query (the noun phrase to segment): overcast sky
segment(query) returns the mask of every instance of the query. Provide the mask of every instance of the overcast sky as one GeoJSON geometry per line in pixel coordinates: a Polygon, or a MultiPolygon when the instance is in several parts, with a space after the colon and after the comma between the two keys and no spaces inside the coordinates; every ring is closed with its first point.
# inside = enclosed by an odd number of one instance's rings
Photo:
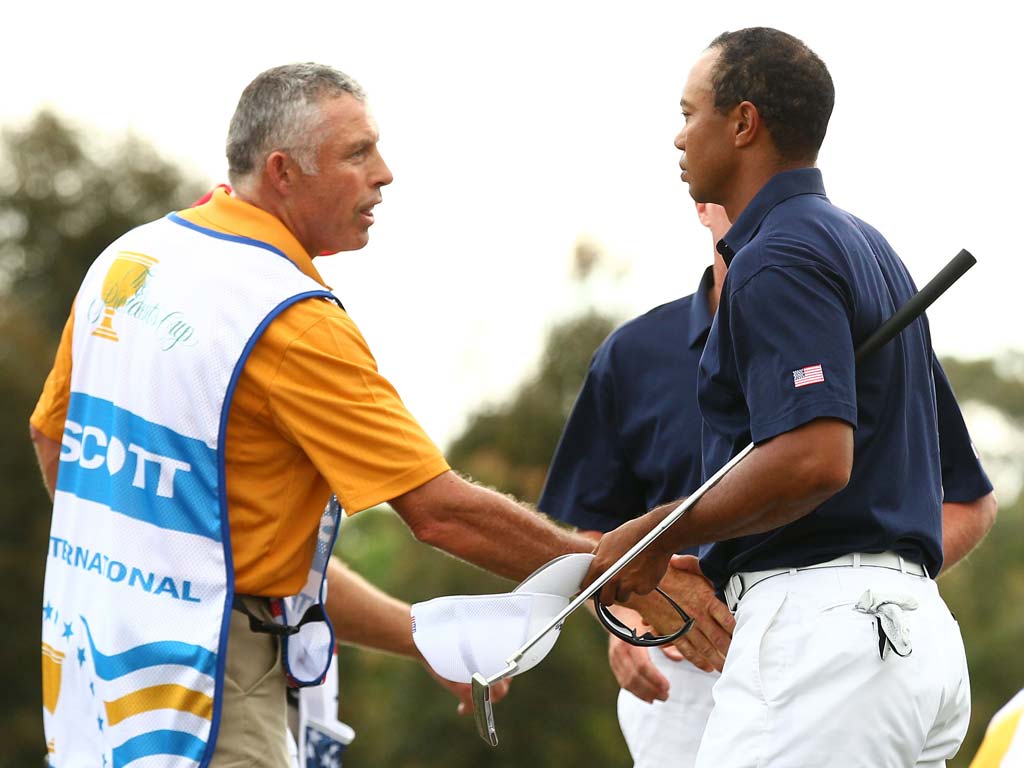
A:
{"type": "Polygon", "coordinates": [[[581,236],[597,241],[622,279],[588,293],[623,318],[692,291],[710,257],[710,241],[679,178],[673,138],[680,126],[679,97],[690,65],[715,35],[727,29],[769,24],[801,37],[825,60],[837,87],[836,107],[819,161],[830,198],[880,228],[922,285],[962,247],[973,251],[980,263],[929,312],[937,351],[971,357],[1022,349],[1019,221],[1023,172],[1020,27],[1004,3],[817,2],[451,2],[393,3],[36,3],[5,10],[0,123],[19,124],[45,104],[101,136],[132,130],[210,182],[224,181],[223,137],[239,92],[256,73],[281,63],[311,59],[339,67],[363,83],[381,128],[383,152],[396,177],[380,205],[367,249],[320,261],[321,270],[360,325],[384,370],[431,435],[442,444],[454,436],[472,407],[499,397],[531,370],[547,327],[577,307],[583,295],[568,280],[574,244],[581,236]]]}

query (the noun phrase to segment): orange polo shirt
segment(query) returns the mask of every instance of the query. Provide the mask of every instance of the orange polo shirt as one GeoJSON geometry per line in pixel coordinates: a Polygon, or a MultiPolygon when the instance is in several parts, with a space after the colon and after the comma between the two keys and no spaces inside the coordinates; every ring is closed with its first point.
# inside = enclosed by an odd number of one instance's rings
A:
{"type": "MultiPolygon", "coordinates": [[[[297,593],[305,583],[313,554],[318,520],[332,489],[349,514],[377,505],[411,490],[450,469],[443,456],[405,407],[394,388],[380,373],[364,338],[346,312],[329,301],[306,300],[288,307],[269,324],[252,350],[237,384],[228,417],[225,453],[228,512],[237,593],[277,597],[297,593]]],[[[207,203],[178,213],[182,217],[200,226],[269,243],[287,255],[306,275],[324,284],[312,261],[286,227],[277,218],[218,189],[207,203]]],[[[73,309],[41,396],[30,419],[34,427],[53,440],[61,441],[70,393],[73,309]]]]}

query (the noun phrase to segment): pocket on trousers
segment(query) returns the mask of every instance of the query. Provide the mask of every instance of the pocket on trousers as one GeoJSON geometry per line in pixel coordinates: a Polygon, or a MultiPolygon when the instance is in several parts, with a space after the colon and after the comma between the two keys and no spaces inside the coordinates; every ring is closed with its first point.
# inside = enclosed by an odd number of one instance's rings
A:
{"type": "Polygon", "coordinates": [[[821,606],[802,600],[799,594],[789,593],[776,611],[761,640],[758,655],[758,677],[765,703],[784,705],[794,697],[800,696],[805,686],[816,686],[832,672],[838,672],[851,665],[857,665],[878,657],[874,617],[856,612],[852,601],[821,606]]]}
{"type": "Polygon", "coordinates": [[[761,607],[760,635],[756,640],[755,651],[753,655],[755,684],[764,703],[768,703],[773,699],[775,692],[774,681],[780,678],[784,679],[792,667],[793,651],[791,636],[791,628],[783,621],[789,596],[785,591],[772,596],[772,601],[761,607]]]}
{"type": "Polygon", "coordinates": [[[272,635],[254,632],[249,628],[247,617],[234,610],[232,615],[225,668],[225,686],[230,685],[234,691],[246,695],[257,689],[274,673],[280,674],[281,656],[278,640],[272,635]]]}
{"type": "Polygon", "coordinates": [[[233,691],[243,696],[247,696],[258,690],[265,685],[268,679],[276,675],[283,675],[281,656],[275,647],[275,651],[272,655],[269,668],[265,663],[259,666],[231,670],[225,669],[224,683],[226,689],[229,685],[233,691]]]}
{"type": "Polygon", "coordinates": [[[286,685],[276,639],[270,636],[253,633],[246,626],[244,631],[250,636],[242,636],[230,645],[224,676],[220,726],[212,768],[283,768],[290,763],[285,753],[286,705],[286,685]]]}

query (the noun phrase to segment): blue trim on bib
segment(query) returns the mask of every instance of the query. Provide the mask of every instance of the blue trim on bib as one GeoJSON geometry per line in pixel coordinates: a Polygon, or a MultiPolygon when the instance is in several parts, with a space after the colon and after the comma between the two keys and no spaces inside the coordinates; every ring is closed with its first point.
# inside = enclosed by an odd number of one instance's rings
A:
{"type": "MultiPolygon", "coordinates": [[[[307,298],[334,298],[330,292],[325,290],[315,290],[298,294],[283,301],[271,310],[255,330],[243,349],[230,378],[223,402],[219,428],[217,455],[219,500],[221,513],[221,533],[224,544],[225,566],[225,602],[218,651],[215,684],[214,707],[209,738],[200,768],[207,768],[214,753],[220,724],[228,635],[235,590],[234,571],[227,503],[225,451],[228,415],[238,381],[245,364],[255,345],[273,319],[290,306],[307,298]]],[[[235,240],[281,252],[257,241],[240,238],[226,237],[235,240]]],[[[217,237],[221,235],[196,227],[192,227],[217,237]]],[[[183,225],[190,225],[182,220],[183,225]]]]}
{"type": "Polygon", "coordinates": [[[212,677],[216,671],[216,659],[210,651],[201,646],[178,641],[158,641],[139,645],[116,654],[107,655],[97,649],[87,621],[83,615],[80,619],[85,627],[96,673],[102,679],[108,681],[113,680],[143,668],[162,665],[180,665],[190,667],[204,674],[212,677]]]}
{"type": "Polygon", "coordinates": [[[202,740],[190,734],[179,731],[165,730],[146,733],[129,739],[112,750],[112,758],[113,768],[120,768],[136,760],[153,755],[179,755],[198,762],[206,745],[202,740]]]}
{"type": "Polygon", "coordinates": [[[286,254],[276,247],[264,241],[242,236],[229,234],[201,226],[187,220],[172,212],[166,217],[174,223],[213,238],[260,248],[268,251],[286,260],[295,268],[300,269],[286,254]]]}

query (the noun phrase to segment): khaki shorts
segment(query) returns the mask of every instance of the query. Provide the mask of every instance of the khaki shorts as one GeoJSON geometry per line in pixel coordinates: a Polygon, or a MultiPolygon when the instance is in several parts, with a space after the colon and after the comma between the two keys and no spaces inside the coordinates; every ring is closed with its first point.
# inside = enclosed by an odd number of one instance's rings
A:
{"type": "MultiPolygon", "coordinates": [[[[287,751],[286,686],[278,640],[274,636],[250,631],[248,616],[232,609],[230,623],[219,731],[211,768],[291,768],[292,763],[287,751]]],[[[249,609],[260,618],[272,620],[267,600],[245,597],[249,609]]]]}

